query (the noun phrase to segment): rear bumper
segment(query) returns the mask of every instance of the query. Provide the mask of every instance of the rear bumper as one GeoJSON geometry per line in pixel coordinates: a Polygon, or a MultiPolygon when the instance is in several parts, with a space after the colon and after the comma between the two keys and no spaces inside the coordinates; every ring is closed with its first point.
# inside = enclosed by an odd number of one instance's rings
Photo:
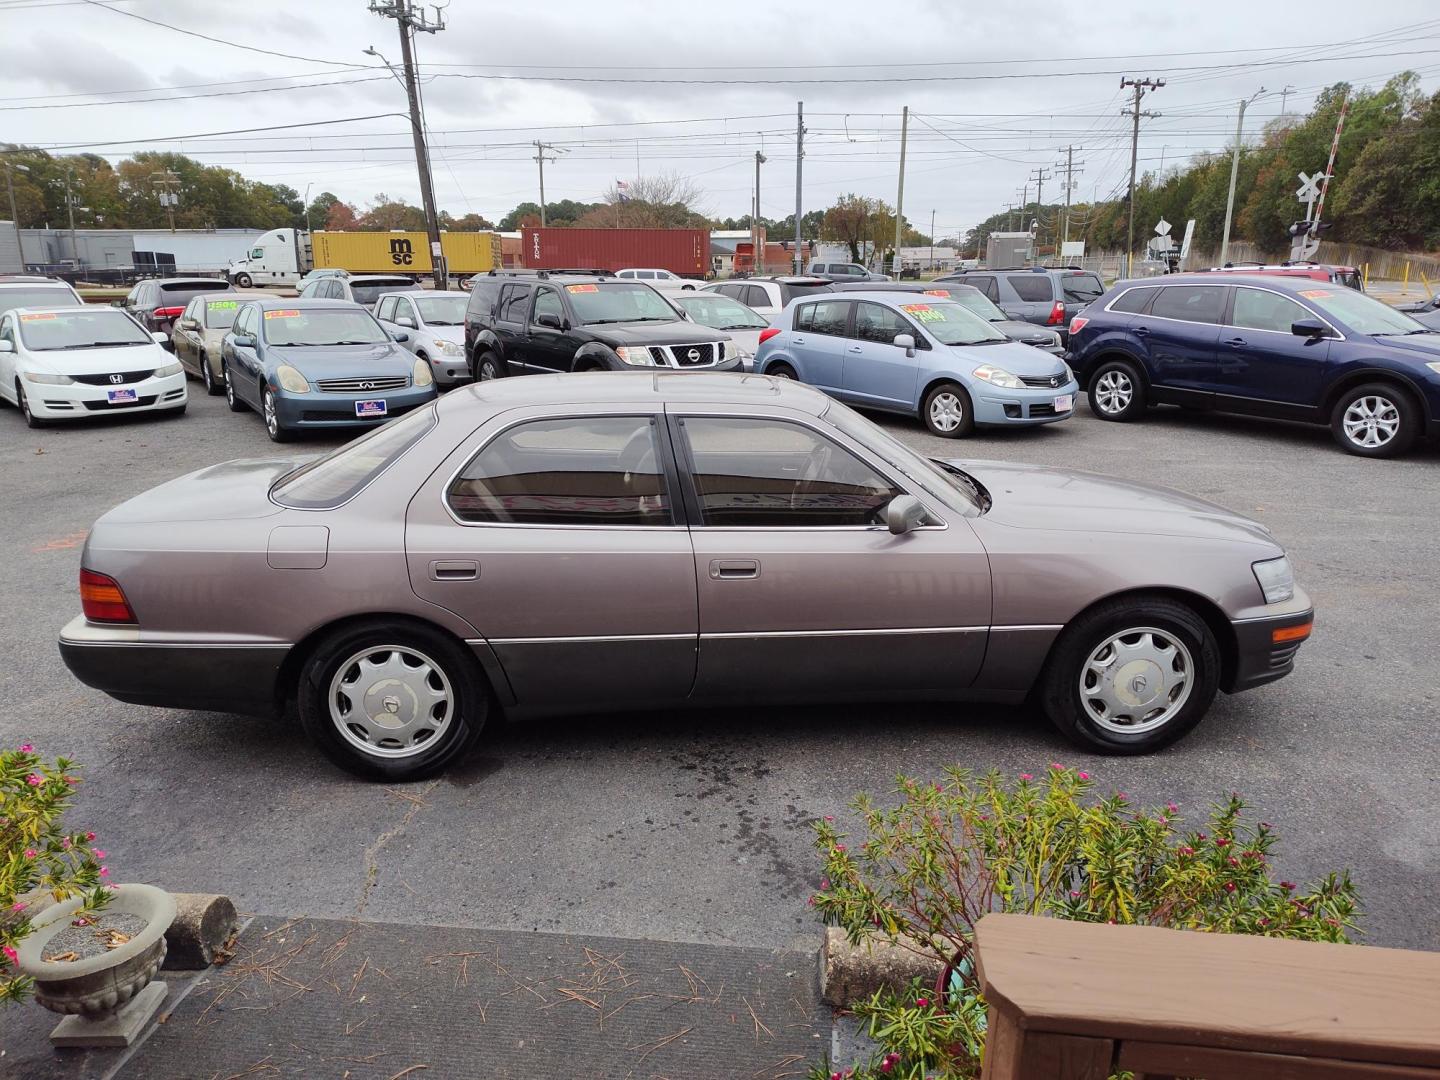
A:
{"type": "Polygon", "coordinates": [[[1295,600],[1286,606],[1296,610],[1277,616],[1238,620],[1231,623],[1235,636],[1237,649],[1234,666],[1222,688],[1226,693],[1233,694],[1278,680],[1293,671],[1296,653],[1309,636],[1308,627],[1314,622],[1314,610],[1305,594],[1297,589],[1295,600]],[[1299,632],[1299,628],[1308,628],[1303,636],[1295,636],[1285,631],[1299,632]]]}
{"type": "Polygon", "coordinates": [[[274,712],[279,670],[291,646],[281,643],[200,642],[194,641],[142,641],[137,628],[89,624],[82,615],[69,622],[60,632],[59,649],[67,669],[83,683],[123,702],[157,707],[217,711],[268,717],[274,712]]]}

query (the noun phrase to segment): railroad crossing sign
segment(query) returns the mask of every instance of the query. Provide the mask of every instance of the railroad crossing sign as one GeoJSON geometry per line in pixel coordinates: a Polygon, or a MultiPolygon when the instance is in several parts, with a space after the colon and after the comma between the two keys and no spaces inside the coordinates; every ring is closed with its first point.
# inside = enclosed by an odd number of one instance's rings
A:
{"type": "Polygon", "coordinates": [[[1296,190],[1296,196],[1299,201],[1310,203],[1319,198],[1320,192],[1320,183],[1327,178],[1324,173],[1312,175],[1301,172],[1297,175],[1301,183],[1301,187],[1296,190]]]}

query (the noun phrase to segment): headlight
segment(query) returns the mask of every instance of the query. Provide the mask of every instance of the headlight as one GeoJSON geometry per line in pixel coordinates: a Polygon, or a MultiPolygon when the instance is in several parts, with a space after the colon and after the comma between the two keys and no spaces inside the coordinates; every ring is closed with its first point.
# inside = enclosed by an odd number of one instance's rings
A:
{"type": "Polygon", "coordinates": [[[975,377],[999,387],[1011,389],[1023,389],[1025,385],[1019,378],[1003,369],[988,365],[982,365],[973,372],[975,377]]]}
{"type": "Polygon", "coordinates": [[[1428,362],[1426,365],[1431,371],[1437,374],[1440,374],[1440,362],[1428,362]]]}
{"type": "Polygon", "coordinates": [[[65,385],[75,382],[71,377],[61,374],[47,374],[30,371],[23,371],[21,377],[30,382],[49,385],[65,385]]]}
{"type": "Polygon", "coordinates": [[[1275,604],[1290,600],[1294,595],[1294,581],[1293,572],[1287,557],[1283,556],[1278,558],[1254,563],[1252,568],[1255,577],[1260,586],[1267,604],[1275,604]]]}
{"type": "Polygon", "coordinates": [[[281,364],[276,370],[276,379],[282,389],[292,393],[308,393],[310,388],[304,376],[294,367],[287,364],[281,364]]]}
{"type": "Polygon", "coordinates": [[[1076,381],[1073,371],[1068,364],[1064,364],[1064,372],[1066,384],[1070,382],[1076,381]]]}
{"type": "Polygon", "coordinates": [[[153,377],[161,378],[181,374],[183,369],[179,362],[174,362],[163,366],[154,370],[153,377]]]}
{"type": "Polygon", "coordinates": [[[622,346],[615,350],[617,355],[625,364],[633,366],[654,366],[654,360],[648,347],[628,347],[622,346]]]}
{"type": "Polygon", "coordinates": [[[433,382],[433,375],[427,361],[417,358],[414,365],[413,374],[413,385],[420,387],[430,386],[433,382]]]}
{"type": "Polygon", "coordinates": [[[434,339],[433,343],[434,347],[440,350],[444,355],[451,356],[458,356],[463,355],[463,348],[459,345],[453,342],[440,339],[434,339]]]}

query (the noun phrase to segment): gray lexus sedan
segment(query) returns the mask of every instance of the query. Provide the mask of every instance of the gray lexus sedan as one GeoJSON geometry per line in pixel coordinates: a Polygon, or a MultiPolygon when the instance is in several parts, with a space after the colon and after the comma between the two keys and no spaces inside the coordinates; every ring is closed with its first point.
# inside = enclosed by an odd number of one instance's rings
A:
{"type": "Polygon", "coordinates": [[[1062,731],[1085,747],[1122,754],[1150,751],[1177,739],[1202,719],[1218,688],[1232,694],[1285,676],[1314,619],[1280,545],[1265,527],[1203,500],[1142,484],[1036,466],[922,458],[840,403],[794,382],[749,375],[637,372],[550,376],[484,382],[461,389],[316,460],[234,460],[181,477],[120,505],[95,523],[84,548],[80,584],[83,613],[61,630],[60,652],[77,678],[127,703],[263,715],[295,707],[308,735],[339,765],[367,777],[392,780],[436,773],[471,750],[492,711],[521,715],[739,702],[927,699],[1038,703],[1062,731]]]}

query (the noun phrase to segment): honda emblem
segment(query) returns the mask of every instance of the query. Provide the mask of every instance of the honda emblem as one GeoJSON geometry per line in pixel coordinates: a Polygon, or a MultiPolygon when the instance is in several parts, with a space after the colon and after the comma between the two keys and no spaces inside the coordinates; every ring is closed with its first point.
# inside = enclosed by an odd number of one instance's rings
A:
{"type": "Polygon", "coordinates": [[[108,377],[111,384],[119,384],[123,383],[124,379],[123,375],[119,374],[112,374],[108,377]]]}

